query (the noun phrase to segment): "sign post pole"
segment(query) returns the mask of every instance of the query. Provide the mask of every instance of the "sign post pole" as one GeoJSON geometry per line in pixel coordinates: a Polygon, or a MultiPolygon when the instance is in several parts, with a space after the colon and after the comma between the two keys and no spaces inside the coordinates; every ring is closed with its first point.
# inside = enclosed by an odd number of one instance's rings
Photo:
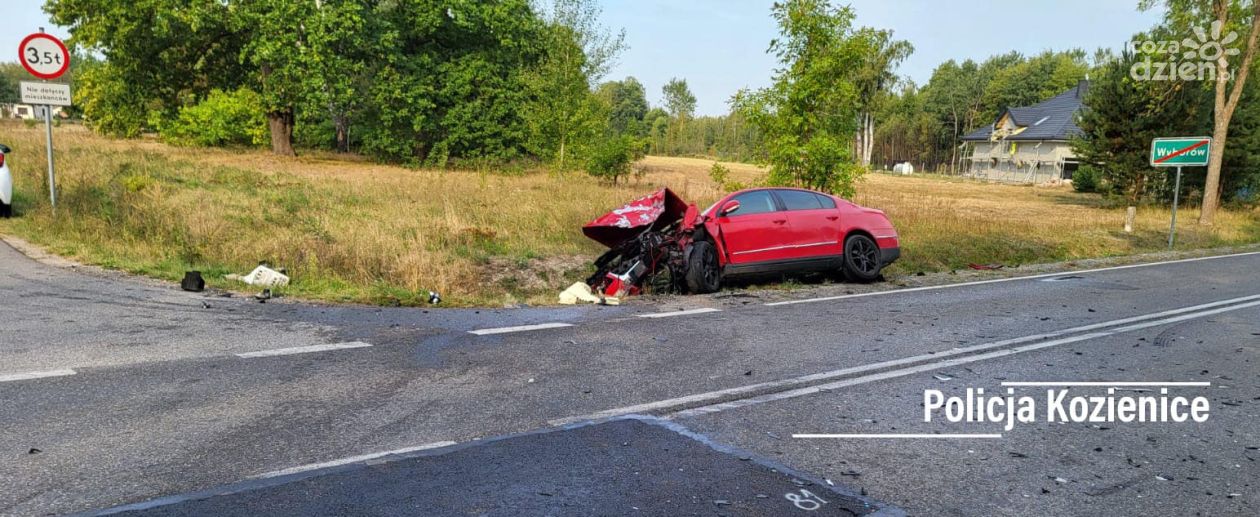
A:
{"type": "Polygon", "coordinates": [[[1174,194],[1174,198],[1172,206],[1171,221],[1170,231],[1168,244],[1171,251],[1174,246],[1176,231],[1177,213],[1179,201],[1179,196],[1182,174],[1182,167],[1178,166],[1176,169],[1176,174],[1174,194]]]}
{"type": "Polygon", "coordinates": [[[52,111],[54,106],[70,106],[72,101],[69,85],[46,82],[62,76],[69,69],[71,57],[68,49],[60,39],[45,33],[42,26],[39,32],[31,34],[24,38],[18,48],[19,60],[23,67],[34,76],[45,81],[40,83],[20,81],[21,99],[24,103],[43,107],[46,130],[46,141],[50,202],[54,215],[56,207],[56,197],[52,129],[52,111]]]}
{"type": "Polygon", "coordinates": [[[45,110],[46,136],[46,142],[50,201],[52,209],[55,214],[56,206],[55,173],[54,170],[53,146],[52,131],[52,105],[43,106],[45,110]]]}
{"type": "Polygon", "coordinates": [[[1176,225],[1183,166],[1197,167],[1209,165],[1212,138],[1208,137],[1166,137],[1156,138],[1152,141],[1150,160],[1151,167],[1176,167],[1176,174],[1174,196],[1171,212],[1171,221],[1167,247],[1171,250],[1175,247],[1176,225]]]}

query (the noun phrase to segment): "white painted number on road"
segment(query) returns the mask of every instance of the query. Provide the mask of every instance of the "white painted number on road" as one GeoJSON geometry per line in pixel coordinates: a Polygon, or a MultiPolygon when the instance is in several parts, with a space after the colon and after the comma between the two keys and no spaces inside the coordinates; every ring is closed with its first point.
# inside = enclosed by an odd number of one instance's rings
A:
{"type": "Polygon", "coordinates": [[[798,508],[805,511],[814,511],[819,509],[823,504],[827,504],[827,501],[807,490],[803,489],[798,492],[792,492],[785,494],[785,498],[790,501],[798,508]]]}

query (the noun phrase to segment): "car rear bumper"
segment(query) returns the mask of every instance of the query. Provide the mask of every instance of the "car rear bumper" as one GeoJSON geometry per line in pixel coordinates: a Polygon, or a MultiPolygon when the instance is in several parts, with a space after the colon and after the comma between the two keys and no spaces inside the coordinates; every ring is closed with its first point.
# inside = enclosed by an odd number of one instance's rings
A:
{"type": "Polygon", "coordinates": [[[885,266],[897,260],[900,256],[900,247],[890,247],[888,248],[881,248],[881,263],[885,266]]]}

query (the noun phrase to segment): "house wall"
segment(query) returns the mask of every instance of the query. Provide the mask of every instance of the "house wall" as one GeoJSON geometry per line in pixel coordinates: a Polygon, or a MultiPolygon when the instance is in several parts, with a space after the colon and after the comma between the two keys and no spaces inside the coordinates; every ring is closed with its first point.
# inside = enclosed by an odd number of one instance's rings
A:
{"type": "Polygon", "coordinates": [[[1076,159],[1067,143],[1062,141],[999,141],[995,142],[973,142],[968,173],[975,177],[1002,181],[1026,183],[1044,183],[1060,181],[1063,173],[1062,164],[1063,160],[1072,161],[1076,159]],[[1012,145],[1016,146],[1012,153],[1012,145]]]}

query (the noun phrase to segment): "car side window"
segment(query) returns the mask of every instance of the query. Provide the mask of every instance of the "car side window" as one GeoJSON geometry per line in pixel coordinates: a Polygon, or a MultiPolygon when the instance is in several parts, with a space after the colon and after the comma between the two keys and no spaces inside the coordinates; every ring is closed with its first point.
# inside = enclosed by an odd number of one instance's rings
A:
{"type": "Polygon", "coordinates": [[[815,194],[824,209],[834,209],[837,207],[836,203],[834,199],[828,196],[820,194],[815,194]]]}
{"type": "Polygon", "coordinates": [[[760,190],[741,194],[731,199],[740,203],[740,208],[735,212],[730,216],[738,216],[765,213],[777,211],[777,207],[774,199],[770,191],[766,190],[760,190]]]}
{"type": "Polygon", "coordinates": [[[778,190],[777,194],[783,202],[787,210],[808,210],[821,209],[822,206],[817,196],[812,192],[796,190],[778,190]]]}

